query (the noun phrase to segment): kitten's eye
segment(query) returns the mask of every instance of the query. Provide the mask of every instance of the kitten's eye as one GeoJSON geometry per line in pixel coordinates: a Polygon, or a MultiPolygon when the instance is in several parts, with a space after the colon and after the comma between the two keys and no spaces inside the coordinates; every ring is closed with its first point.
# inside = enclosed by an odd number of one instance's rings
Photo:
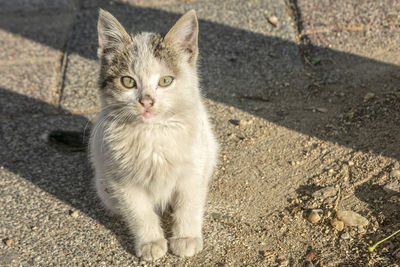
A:
{"type": "Polygon", "coordinates": [[[165,76],[163,77],[159,80],[158,85],[162,87],[165,87],[171,84],[172,83],[174,78],[171,76],[165,76]]]}
{"type": "Polygon", "coordinates": [[[128,76],[123,76],[125,77],[121,77],[121,82],[124,87],[128,88],[132,88],[136,86],[136,82],[133,78],[128,76]]]}

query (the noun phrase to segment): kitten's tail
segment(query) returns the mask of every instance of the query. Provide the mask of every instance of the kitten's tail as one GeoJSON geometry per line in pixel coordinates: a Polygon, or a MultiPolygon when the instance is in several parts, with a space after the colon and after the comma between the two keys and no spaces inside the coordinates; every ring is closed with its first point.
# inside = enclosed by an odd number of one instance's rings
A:
{"type": "Polygon", "coordinates": [[[43,138],[48,141],[52,145],[58,148],[69,151],[86,151],[88,147],[88,142],[90,134],[90,131],[84,131],[80,132],[76,131],[70,131],[56,130],[44,135],[43,138]]]}

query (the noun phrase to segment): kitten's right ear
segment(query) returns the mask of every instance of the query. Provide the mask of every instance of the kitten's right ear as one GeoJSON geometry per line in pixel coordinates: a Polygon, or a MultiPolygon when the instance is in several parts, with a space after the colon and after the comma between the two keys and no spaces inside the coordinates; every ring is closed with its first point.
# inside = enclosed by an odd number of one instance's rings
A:
{"type": "Polygon", "coordinates": [[[122,25],[118,21],[115,17],[108,12],[100,8],[99,12],[98,25],[97,24],[98,32],[98,38],[99,42],[98,57],[101,58],[105,54],[109,52],[115,51],[122,44],[130,42],[131,38],[122,25]]]}

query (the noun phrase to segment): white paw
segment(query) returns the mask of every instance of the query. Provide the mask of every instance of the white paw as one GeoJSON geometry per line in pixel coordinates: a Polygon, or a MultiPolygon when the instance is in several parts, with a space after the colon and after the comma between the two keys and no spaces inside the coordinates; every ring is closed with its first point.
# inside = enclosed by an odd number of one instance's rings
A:
{"type": "Polygon", "coordinates": [[[137,247],[137,256],[141,258],[146,261],[150,261],[158,259],[162,257],[166,254],[167,250],[167,242],[164,238],[159,240],[143,244],[137,247]]]}
{"type": "Polygon", "coordinates": [[[190,257],[201,251],[203,248],[203,241],[201,237],[197,237],[193,238],[189,237],[185,237],[181,238],[172,238],[169,240],[170,244],[170,248],[173,254],[174,254],[181,257],[190,257]]]}

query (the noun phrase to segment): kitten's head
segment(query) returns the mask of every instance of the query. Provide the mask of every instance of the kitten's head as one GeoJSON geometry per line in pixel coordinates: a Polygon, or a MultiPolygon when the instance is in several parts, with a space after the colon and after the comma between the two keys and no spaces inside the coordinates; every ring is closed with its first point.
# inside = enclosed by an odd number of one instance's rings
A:
{"type": "Polygon", "coordinates": [[[189,11],[181,17],[165,36],[155,33],[128,34],[122,25],[108,11],[100,10],[98,24],[98,30],[99,44],[98,55],[101,61],[101,70],[99,82],[101,98],[103,107],[123,119],[132,119],[145,121],[164,120],[177,114],[184,112],[193,105],[198,88],[197,69],[196,64],[198,52],[198,24],[196,15],[194,10],[189,11]]]}

